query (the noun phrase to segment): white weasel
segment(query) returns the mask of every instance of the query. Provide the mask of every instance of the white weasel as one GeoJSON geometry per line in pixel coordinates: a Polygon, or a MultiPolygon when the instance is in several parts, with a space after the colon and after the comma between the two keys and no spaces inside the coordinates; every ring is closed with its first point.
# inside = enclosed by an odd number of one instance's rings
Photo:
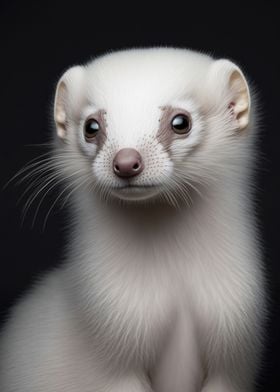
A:
{"type": "Polygon", "coordinates": [[[60,178],[64,177],[70,196],[73,219],[73,230],[69,240],[67,261],[40,281],[14,309],[2,333],[0,384],[0,392],[93,392],[97,391],[128,392],[245,392],[252,391],[260,356],[265,299],[262,267],[251,200],[252,170],[255,150],[256,128],[248,85],[239,67],[227,60],[219,60],[188,50],[165,48],[153,48],[122,51],[105,55],[83,66],[75,66],[66,71],[58,83],[54,107],[57,138],[54,156],[60,178]]]}

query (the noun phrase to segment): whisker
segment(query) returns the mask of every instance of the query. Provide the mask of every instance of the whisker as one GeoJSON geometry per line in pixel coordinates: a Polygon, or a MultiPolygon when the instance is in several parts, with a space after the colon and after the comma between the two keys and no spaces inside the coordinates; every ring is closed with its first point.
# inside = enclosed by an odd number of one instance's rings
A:
{"type": "MultiPolygon", "coordinates": [[[[49,218],[51,212],[59,200],[67,190],[68,189],[72,187],[73,187],[73,183],[71,183],[66,187],[64,189],[58,196],[53,203],[45,217],[43,225],[43,231],[45,230],[48,218],[49,218]]],[[[74,182],[78,182],[78,185],[72,189],[71,194],[81,187],[84,183],[88,182],[88,177],[87,177],[82,181],[81,182],[79,178],[77,181],[74,182]]],[[[69,199],[69,194],[68,197],[69,199]]],[[[65,206],[65,201],[64,204],[65,206]]]]}
{"type": "Polygon", "coordinates": [[[43,154],[38,157],[35,158],[30,161],[25,165],[10,179],[7,182],[3,187],[3,189],[6,189],[11,182],[25,171],[29,169],[29,165],[36,160],[37,160],[43,156],[44,156],[50,153],[49,152],[44,154],[43,154]]]}
{"type": "Polygon", "coordinates": [[[56,166],[53,166],[49,164],[45,165],[40,166],[40,168],[32,170],[32,171],[19,180],[17,181],[15,185],[17,185],[17,186],[24,182],[30,183],[28,182],[36,181],[37,178],[42,178],[41,173],[42,173],[45,175],[50,172],[54,171],[54,168],[56,168],[56,166]]]}
{"type": "MultiPolygon", "coordinates": [[[[60,210],[62,210],[64,208],[72,194],[79,188],[77,187],[76,187],[70,192],[69,193],[64,199],[61,205],[60,210]]],[[[84,182],[88,181],[88,184],[92,183],[92,179],[91,176],[88,175],[84,181],[84,182]]],[[[91,188],[94,189],[94,188],[95,187],[91,188]]],[[[70,185],[72,185],[71,183],[70,185]]]]}
{"type": "MultiPolygon", "coordinates": [[[[36,178],[32,180],[32,181],[22,194],[18,200],[17,203],[18,205],[20,202],[32,187],[36,187],[41,184],[57,175],[57,173],[49,174],[47,176],[46,172],[44,172],[44,176],[42,177],[38,175],[36,178]]],[[[36,191],[37,188],[35,188],[36,191]]]]}
{"type": "Polygon", "coordinates": [[[23,209],[23,212],[22,225],[24,221],[27,213],[33,203],[40,193],[50,184],[55,181],[56,181],[56,184],[59,184],[63,179],[59,177],[57,173],[55,173],[50,177],[48,177],[48,181],[42,187],[40,186],[39,185],[27,200],[23,209]]]}
{"type": "MultiPolygon", "coordinates": [[[[63,157],[65,160],[65,155],[60,155],[62,156],[58,156],[41,159],[40,161],[36,162],[33,161],[37,159],[37,158],[31,161],[21,169],[9,180],[5,186],[5,187],[19,176],[25,172],[31,169],[32,169],[28,174],[16,183],[17,184],[18,184],[24,181],[27,176],[32,175],[33,171],[37,170],[41,169],[43,170],[44,167],[47,167],[51,165],[55,166],[56,165],[60,165],[62,161],[63,157]],[[40,167],[36,170],[36,166],[40,167]],[[31,164],[30,165],[31,162],[35,162],[31,164]]],[[[49,154],[48,152],[47,154],[43,154],[45,155],[49,154]]]]}
{"type": "Polygon", "coordinates": [[[25,144],[24,147],[36,147],[34,148],[41,147],[49,147],[53,146],[53,142],[48,142],[44,143],[39,143],[25,144]]]}
{"type": "MultiPolygon", "coordinates": [[[[51,185],[44,194],[40,200],[36,209],[34,217],[32,223],[32,227],[33,229],[36,219],[37,215],[39,211],[40,207],[48,194],[50,193],[52,189],[56,187],[60,182],[53,182],[55,183],[51,185]]],[[[66,177],[62,179],[65,180],[66,180],[74,176],[83,172],[83,170],[79,170],[66,177]]],[[[68,185],[67,189],[69,187],[68,185]]]]}
{"type": "Polygon", "coordinates": [[[52,170],[57,169],[64,168],[68,166],[73,162],[71,161],[59,159],[56,163],[53,159],[48,162],[44,162],[37,168],[32,169],[31,171],[22,178],[16,182],[16,185],[18,185],[26,180],[28,181],[30,177],[30,179],[34,176],[42,172],[46,173],[52,170]]]}

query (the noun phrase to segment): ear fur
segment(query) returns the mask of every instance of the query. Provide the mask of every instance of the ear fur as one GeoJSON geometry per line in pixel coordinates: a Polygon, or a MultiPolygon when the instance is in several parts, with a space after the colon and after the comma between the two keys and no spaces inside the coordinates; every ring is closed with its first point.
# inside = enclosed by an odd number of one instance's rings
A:
{"type": "Polygon", "coordinates": [[[69,117],[77,110],[77,106],[79,102],[79,98],[81,95],[81,88],[82,86],[84,69],[80,66],[76,66],[67,70],[58,81],[55,95],[54,108],[54,118],[56,126],[58,136],[63,139],[67,136],[67,128],[69,117]]]}
{"type": "Polygon", "coordinates": [[[213,86],[216,85],[216,93],[220,99],[225,102],[226,106],[233,116],[237,123],[237,128],[240,130],[244,129],[248,126],[250,118],[250,110],[251,102],[249,88],[246,80],[242,72],[239,67],[230,61],[225,59],[222,59],[215,61],[211,67],[209,76],[210,78],[210,83],[214,82],[213,86]],[[219,86],[217,90],[217,85],[219,86]]]}

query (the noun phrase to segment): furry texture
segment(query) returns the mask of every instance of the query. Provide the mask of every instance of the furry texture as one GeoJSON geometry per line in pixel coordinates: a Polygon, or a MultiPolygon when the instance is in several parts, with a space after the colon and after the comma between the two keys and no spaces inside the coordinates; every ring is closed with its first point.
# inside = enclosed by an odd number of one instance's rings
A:
{"type": "Polygon", "coordinates": [[[40,281],[14,309],[2,333],[0,361],[0,388],[2,392],[91,392],[95,391],[130,392],[244,392],[252,391],[261,348],[262,327],[265,309],[263,276],[251,202],[252,166],[254,161],[256,129],[253,112],[254,108],[244,76],[236,65],[226,60],[215,60],[208,56],[186,50],[156,48],[116,52],[96,59],[83,66],[73,67],[64,74],[58,84],[55,102],[55,118],[58,135],[51,160],[46,161],[43,171],[55,166],[56,172],[52,179],[63,179],[73,214],[73,231],[69,239],[67,262],[40,281]],[[141,153],[145,166],[141,174],[129,180],[117,177],[112,170],[112,159],[121,148],[133,148],[141,153]],[[165,108],[191,113],[192,127],[188,135],[177,135],[168,130],[168,113],[165,108]],[[89,143],[84,138],[84,121],[97,113],[102,114],[102,136],[89,143]],[[158,129],[163,120],[165,125],[164,143],[158,129]]]}

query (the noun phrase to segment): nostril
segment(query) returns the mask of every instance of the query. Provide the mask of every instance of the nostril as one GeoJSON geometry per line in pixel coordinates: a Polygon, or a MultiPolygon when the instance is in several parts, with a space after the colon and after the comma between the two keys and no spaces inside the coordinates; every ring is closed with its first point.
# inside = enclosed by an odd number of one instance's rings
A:
{"type": "Polygon", "coordinates": [[[120,169],[118,165],[115,165],[114,167],[115,171],[120,172],[120,169]]]}
{"type": "Polygon", "coordinates": [[[138,162],[136,162],[133,166],[133,170],[138,170],[140,166],[138,162]]]}

